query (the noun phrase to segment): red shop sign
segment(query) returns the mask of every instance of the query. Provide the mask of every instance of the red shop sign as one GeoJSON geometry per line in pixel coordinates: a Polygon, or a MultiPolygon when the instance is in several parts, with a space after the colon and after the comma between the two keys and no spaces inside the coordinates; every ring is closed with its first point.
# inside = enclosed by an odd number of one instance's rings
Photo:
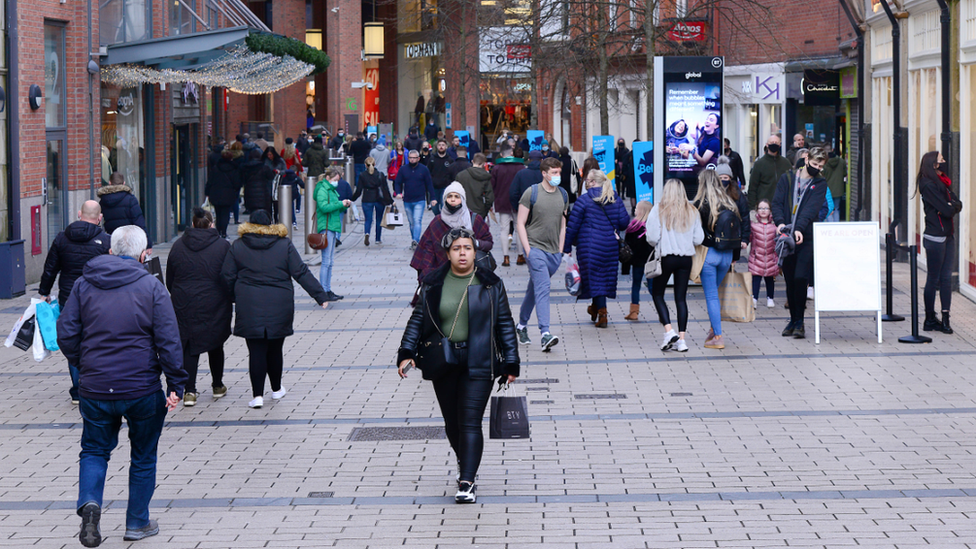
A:
{"type": "Polygon", "coordinates": [[[507,60],[524,59],[531,59],[531,45],[524,45],[510,44],[506,46],[507,52],[507,60]]]}
{"type": "Polygon", "coordinates": [[[689,22],[677,22],[668,32],[668,38],[673,41],[681,42],[685,41],[702,42],[706,40],[707,23],[704,21],[691,21],[689,22]]]}

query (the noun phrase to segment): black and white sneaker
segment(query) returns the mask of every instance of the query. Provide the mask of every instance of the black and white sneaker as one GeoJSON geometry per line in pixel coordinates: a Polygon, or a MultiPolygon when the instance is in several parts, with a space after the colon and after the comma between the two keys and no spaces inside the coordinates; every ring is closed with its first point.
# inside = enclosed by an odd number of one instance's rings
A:
{"type": "Polygon", "coordinates": [[[100,532],[100,508],[98,504],[94,502],[88,502],[78,511],[82,518],[81,529],[79,535],[79,540],[84,547],[97,547],[101,544],[102,538],[100,532]]]}
{"type": "Polygon", "coordinates": [[[474,484],[466,481],[463,481],[458,483],[458,490],[455,496],[455,501],[460,504],[471,503],[476,503],[476,493],[475,495],[476,488],[474,484]]]}

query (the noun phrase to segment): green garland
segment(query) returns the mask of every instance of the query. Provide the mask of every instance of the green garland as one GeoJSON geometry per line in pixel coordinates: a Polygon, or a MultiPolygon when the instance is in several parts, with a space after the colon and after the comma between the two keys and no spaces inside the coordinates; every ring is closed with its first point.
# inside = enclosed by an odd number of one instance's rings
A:
{"type": "Polygon", "coordinates": [[[281,57],[286,55],[316,67],[312,74],[324,72],[328,67],[331,61],[328,55],[324,52],[295,39],[272,34],[249,34],[245,39],[245,43],[251,51],[271,54],[281,57]]]}

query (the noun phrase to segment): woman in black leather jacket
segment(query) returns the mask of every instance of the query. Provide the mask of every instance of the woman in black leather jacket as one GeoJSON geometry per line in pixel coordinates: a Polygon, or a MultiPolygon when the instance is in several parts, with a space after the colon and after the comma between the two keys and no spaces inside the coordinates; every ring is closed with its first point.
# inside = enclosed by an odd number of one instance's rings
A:
{"type": "Polygon", "coordinates": [[[474,235],[465,228],[457,228],[450,231],[441,241],[451,261],[424,278],[419,299],[403,335],[397,358],[399,376],[404,378],[408,369],[414,366],[419,344],[426,341],[439,341],[443,337],[449,337],[457,363],[435,379],[432,370],[422,370],[424,379],[431,380],[444,418],[447,435],[458,460],[458,490],[454,499],[459,503],[474,503],[476,499],[474,482],[483,452],[482,420],[495,378],[512,383],[521,371],[515,327],[503,281],[489,270],[475,268],[474,235]]]}

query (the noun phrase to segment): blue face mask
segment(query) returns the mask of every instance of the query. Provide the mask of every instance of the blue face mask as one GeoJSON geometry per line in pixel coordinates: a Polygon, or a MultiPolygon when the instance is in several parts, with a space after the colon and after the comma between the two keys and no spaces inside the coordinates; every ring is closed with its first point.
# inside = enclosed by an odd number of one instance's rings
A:
{"type": "Polygon", "coordinates": [[[553,176],[551,180],[551,185],[554,186],[559,186],[561,183],[561,176],[553,176]]]}

